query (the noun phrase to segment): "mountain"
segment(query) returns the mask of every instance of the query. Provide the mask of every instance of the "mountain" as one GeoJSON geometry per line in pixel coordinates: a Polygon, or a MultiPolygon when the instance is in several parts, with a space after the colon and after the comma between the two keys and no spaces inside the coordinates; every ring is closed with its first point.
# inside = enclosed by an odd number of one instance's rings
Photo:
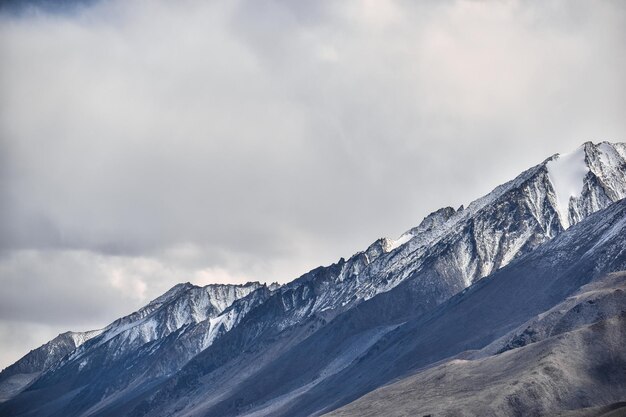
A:
{"type": "Polygon", "coordinates": [[[626,337],[626,272],[610,274],[582,287],[579,291],[478,351],[466,352],[444,362],[376,390],[333,412],[328,416],[433,415],[501,416],[506,415],[555,415],[563,410],[579,410],[573,415],[593,415],[597,404],[608,404],[607,413],[621,408],[621,416],[626,410],[626,403],[623,403],[626,383],[626,352],[623,348],[626,337]]]}
{"type": "Polygon", "coordinates": [[[137,364],[129,365],[139,355],[146,355],[145,360],[153,361],[152,355],[145,353],[175,334],[177,344],[184,346],[175,357],[169,358],[168,362],[159,363],[162,373],[177,369],[175,364],[183,363],[209,344],[211,337],[227,330],[238,319],[229,312],[235,302],[240,301],[241,305],[249,307],[251,302],[246,299],[256,300],[255,291],[269,292],[266,286],[254,282],[243,285],[211,285],[200,287],[187,283],[177,285],[138,311],[115,321],[103,329],[84,333],[66,332],[31,353],[0,373],[0,387],[7,397],[17,394],[41,374],[44,381],[50,375],[64,374],[60,370],[69,369],[85,377],[99,377],[117,374],[116,379],[123,385],[134,381],[133,373],[121,372],[116,366],[138,369],[137,364]],[[192,338],[193,334],[203,334],[200,338],[192,338]],[[91,368],[96,372],[90,373],[91,368]]]}
{"type": "Polygon", "coordinates": [[[413,370],[464,352],[465,348],[480,349],[558,302],[598,275],[622,268],[620,254],[612,260],[600,263],[604,252],[592,251],[594,260],[582,264],[571,254],[580,254],[579,239],[613,250],[621,235],[611,235],[605,221],[610,217],[619,224],[626,195],[626,144],[586,143],[571,154],[549,158],[464,208],[442,208],[395,240],[382,237],[365,250],[329,266],[317,268],[280,288],[251,284],[233,292],[216,308],[202,289],[184,283],[137,312],[114,323],[46,369],[24,390],[0,407],[0,413],[11,415],[306,415],[333,410],[413,370]],[[460,297],[478,305],[490,305],[491,297],[508,301],[522,311],[503,314],[499,329],[491,329],[488,311],[465,328],[488,333],[480,337],[468,335],[463,327],[456,332],[466,338],[438,347],[435,354],[405,358],[398,346],[413,346],[424,337],[449,337],[442,329],[425,326],[424,320],[437,324],[437,317],[455,318],[451,328],[467,320],[454,309],[460,297]],[[573,263],[589,273],[551,291],[542,286],[555,281],[573,263]],[[521,306],[507,291],[515,291],[529,298],[521,306]],[[605,208],[604,215],[591,215],[605,208]],[[596,270],[586,270],[594,262],[596,270]],[[503,290],[500,281],[509,283],[503,290]],[[368,358],[381,358],[371,363],[368,358]]]}
{"type": "Polygon", "coordinates": [[[226,398],[212,402],[212,383],[200,384],[200,380],[211,381],[213,346],[197,356],[177,375],[159,390],[136,415],[158,415],[167,404],[169,410],[181,406],[203,415],[276,415],[293,416],[318,415],[348,403],[373,390],[411,372],[470,350],[480,349],[571,295],[583,285],[606,273],[626,269],[626,200],[622,200],[607,209],[574,226],[553,240],[484,279],[426,313],[410,317],[401,323],[381,324],[378,317],[389,301],[380,296],[344,313],[281,355],[231,390],[226,398]]]}

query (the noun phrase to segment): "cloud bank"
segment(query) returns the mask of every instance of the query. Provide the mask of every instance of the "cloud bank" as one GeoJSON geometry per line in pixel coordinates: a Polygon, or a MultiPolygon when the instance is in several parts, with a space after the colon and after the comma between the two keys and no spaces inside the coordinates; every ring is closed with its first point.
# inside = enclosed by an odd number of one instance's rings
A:
{"type": "Polygon", "coordinates": [[[625,140],[626,82],[626,7],[620,2],[547,1],[542,3],[458,1],[428,2],[379,1],[311,2],[100,0],[57,9],[33,6],[16,13],[0,13],[0,286],[0,366],[4,366],[60,331],[103,326],[179,282],[288,281],[320,264],[327,264],[362,249],[379,236],[397,236],[438,207],[465,204],[555,152],[567,152],[587,140],[625,140]]]}

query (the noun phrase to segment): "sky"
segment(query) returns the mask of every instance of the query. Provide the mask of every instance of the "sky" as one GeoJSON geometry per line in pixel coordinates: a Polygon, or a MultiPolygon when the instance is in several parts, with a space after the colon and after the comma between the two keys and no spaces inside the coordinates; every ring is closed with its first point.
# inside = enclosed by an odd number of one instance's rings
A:
{"type": "Polygon", "coordinates": [[[66,1],[61,8],[41,0],[34,5],[0,8],[0,369],[63,331],[101,328],[118,317],[130,313],[179,282],[208,283],[287,282],[317,266],[329,264],[364,249],[380,236],[397,237],[440,207],[466,204],[553,154],[569,152],[585,141],[626,141],[626,3],[619,1],[389,1],[125,0],[66,1]]]}

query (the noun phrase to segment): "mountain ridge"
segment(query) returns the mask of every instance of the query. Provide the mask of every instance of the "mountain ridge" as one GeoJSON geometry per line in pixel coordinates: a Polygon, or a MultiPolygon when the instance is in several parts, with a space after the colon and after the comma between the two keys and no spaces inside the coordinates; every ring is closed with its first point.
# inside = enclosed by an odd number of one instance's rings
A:
{"type": "MultiPolygon", "coordinates": [[[[283,380],[275,388],[286,395],[297,386],[305,398],[340,373],[350,371],[350,364],[364,352],[369,352],[396,331],[403,321],[427,315],[456,296],[466,296],[467,291],[515,261],[531,254],[597,212],[614,205],[626,196],[626,144],[586,143],[572,153],[574,157],[554,155],[464,207],[438,209],[397,239],[382,238],[375,241],[366,249],[327,267],[319,267],[282,286],[243,283],[244,290],[229,289],[224,302],[213,305],[200,287],[187,283],[177,285],[136,312],[117,320],[93,338],[74,348],[52,367],[42,370],[8,406],[30,413],[28,398],[56,398],[71,387],[82,390],[80,403],[63,396],[46,415],[90,415],[143,415],[158,407],[159,400],[180,389],[175,403],[187,410],[195,409],[193,404],[184,405],[184,393],[201,379],[226,387],[240,380],[242,387],[251,386],[254,376],[282,369],[279,361],[294,355],[311,340],[319,341],[312,352],[325,345],[333,353],[298,374],[283,368],[283,380]],[[147,320],[155,311],[164,312],[156,322],[147,320]],[[246,370],[246,359],[255,362],[256,371],[246,370]],[[332,336],[329,329],[341,329],[339,336],[332,336]],[[576,181],[580,181],[580,191],[570,189],[576,181]],[[322,337],[331,338],[336,345],[332,348],[322,337]],[[311,387],[308,374],[317,383],[311,387]],[[569,197],[566,208],[562,196],[569,197]],[[555,161],[562,165],[555,171],[555,161]],[[61,380],[66,388],[59,388],[61,380]]],[[[255,386],[256,398],[241,393],[241,389],[233,386],[230,391],[214,391],[212,400],[199,407],[220,415],[254,409],[272,395],[255,386]]],[[[616,239],[607,231],[606,242],[616,239]]]]}

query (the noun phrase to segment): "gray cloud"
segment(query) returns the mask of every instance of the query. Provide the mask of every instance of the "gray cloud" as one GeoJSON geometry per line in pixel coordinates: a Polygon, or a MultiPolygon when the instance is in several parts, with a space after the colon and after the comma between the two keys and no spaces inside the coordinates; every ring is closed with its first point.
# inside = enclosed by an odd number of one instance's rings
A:
{"type": "Polygon", "coordinates": [[[423,2],[232,2],[108,0],[60,13],[40,12],[0,16],[0,279],[6,290],[0,296],[2,320],[12,325],[18,321],[59,329],[104,324],[179,281],[289,280],[311,268],[347,256],[383,235],[397,236],[439,206],[464,204],[555,152],[566,152],[586,140],[624,140],[626,8],[619,2],[487,2],[469,1],[423,2]]]}

